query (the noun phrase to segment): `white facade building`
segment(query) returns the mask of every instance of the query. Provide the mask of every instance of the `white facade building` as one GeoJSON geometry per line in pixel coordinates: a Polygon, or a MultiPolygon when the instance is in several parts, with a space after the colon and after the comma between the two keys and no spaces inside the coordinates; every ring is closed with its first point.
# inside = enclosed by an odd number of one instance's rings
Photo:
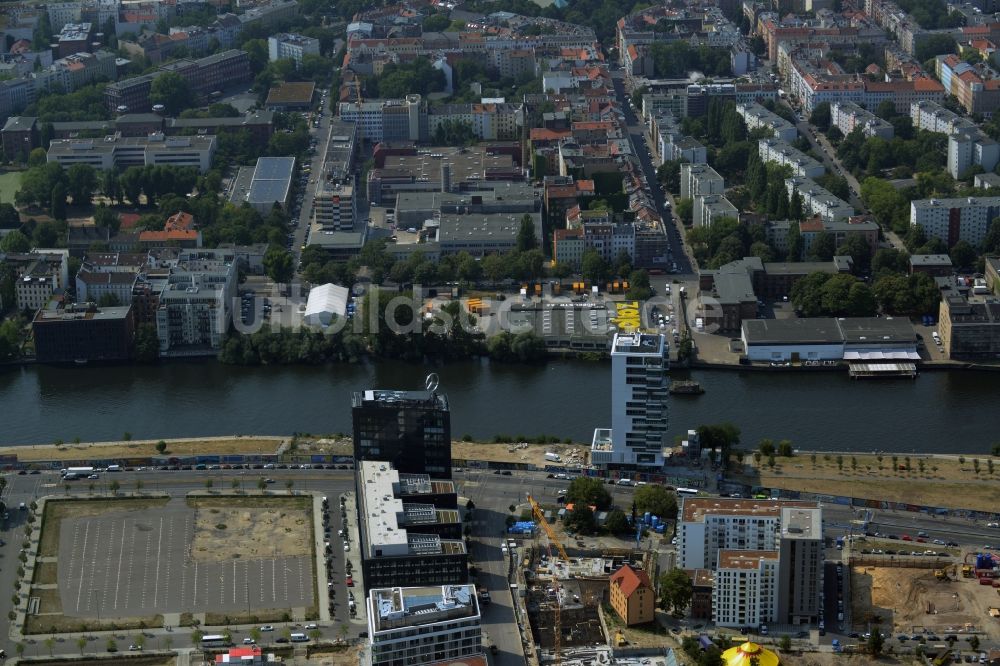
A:
{"type": "Polygon", "coordinates": [[[692,223],[694,227],[708,226],[723,218],[730,218],[739,221],[739,211],[731,202],[722,195],[713,194],[704,196],[694,196],[692,223]]]}
{"type": "Polygon", "coordinates": [[[823,220],[828,222],[845,221],[855,214],[853,207],[848,203],[837,197],[810,179],[802,176],[785,180],[787,192],[790,198],[795,191],[802,197],[804,209],[811,215],[819,215],[823,220]]]}
{"type": "Polygon", "coordinates": [[[821,163],[782,140],[773,138],[759,139],[758,146],[759,156],[762,161],[773,162],[791,167],[793,176],[816,178],[825,173],[825,169],[821,163]]]}
{"type": "Polygon", "coordinates": [[[748,130],[752,130],[764,128],[772,131],[774,137],[787,142],[793,141],[798,135],[797,130],[793,124],[756,102],[745,104],[737,104],[736,109],[745,122],[748,130]]]}
{"type": "Polygon", "coordinates": [[[179,353],[184,354],[203,352],[207,354],[216,353],[221,346],[232,319],[231,305],[236,297],[237,269],[236,264],[217,260],[212,250],[201,253],[189,251],[187,260],[179,262],[160,295],[159,306],[156,313],[156,324],[161,354],[179,353]]]}
{"type": "Polygon", "coordinates": [[[950,175],[956,179],[961,179],[968,170],[975,166],[982,167],[984,172],[992,172],[1000,159],[1000,144],[977,129],[973,131],[963,130],[950,134],[948,138],[948,147],[947,168],[950,175]]]}
{"type": "Polygon", "coordinates": [[[101,139],[55,139],[51,141],[47,154],[47,162],[55,162],[67,169],[75,164],[87,164],[98,170],[125,169],[131,166],[193,166],[204,172],[209,170],[217,143],[215,135],[193,136],[177,136],[167,137],[162,134],[154,134],[147,137],[126,137],[117,134],[101,139]]]}
{"type": "Polygon", "coordinates": [[[619,465],[637,467],[662,467],[664,460],[664,448],[668,422],[667,386],[668,350],[665,336],[659,334],[615,333],[612,345],[612,428],[595,430],[591,459],[596,465],[619,465]]]}
{"type": "Polygon", "coordinates": [[[927,199],[911,201],[910,226],[922,226],[928,238],[939,238],[950,247],[960,240],[964,240],[975,246],[981,245],[993,219],[1000,215],[1000,197],[967,197],[969,198],[927,199]]]}
{"type": "Polygon", "coordinates": [[[401,587],[372,589],[369,594],[367,612],[371,666],[393,666],[404,663],[408,666],[417,666],[445,661],[452,663],[478,656],[485,660],[482,647],[481,616],[474,585],[446,585],[438,587],[401,587]]]}
{"type": "Polygon", "coordinates": [[[724,194],[725,190],[724,179],[709,165],[702,163],[695,164],[689,163],[682,163],[680,169],[680,197],[692,199],[700,195],[724,194]]]}
{"type": "Polygon", "coordinates": [[[269,61],[273,62],[280,59],[291,59],[295,61],[297,67],[301,67],[303,56],[308,55],[320,55],[320,45],[318,39],[290,33],[279,33],[268,38],[268,47],[269,61]]]}
{"type": "Polygon", "coordinates": [[[840,101],[831,105],[831,123],[835,126],[846,136],[859,127],[865,137],[878,137],[888,140],[892,139],[894,135],[894,129],[893,125],[853,102],[847,101],[840,101]]]}
{"type": "Polygon", "coordinates": [[[714,573],[715,584],[712,595],[712,619],[717,627],[749,627],[756,628],[777,620],[779,555],[774,550],[754,551],[722,550],[719,555],[720,562],[714,573]]]}

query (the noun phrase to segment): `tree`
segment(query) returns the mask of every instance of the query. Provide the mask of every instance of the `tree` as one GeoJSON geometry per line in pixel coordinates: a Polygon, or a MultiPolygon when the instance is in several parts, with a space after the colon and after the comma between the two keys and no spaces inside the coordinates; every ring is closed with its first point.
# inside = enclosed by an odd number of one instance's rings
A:
{"type": "Polygon", "coordinates": [[[951,248],[950,257],[955,268],[960,269],[970,268],[974,266],[978,255],[972,245],[965,240],[960,240],[951,248]]]}
{"type": "Polygon", "coordinates": [[[814,239],[809,251],[811,256],[819,261],[831,261],[836,250],[836,241],[834,236],[822,230],[814,239]]]}
{"type": "Polygon", "coordinates": [[[156,443],[155,447],[157,452],[161,454],[161,455],[165,453],[167,449],[167,443],[163,440],[161,440],[156,443]]]}
{"type": "Polygon", "coordinates": [[[3,236],[0,240],[0,251],[7,253],[24,253],[29,251],[31,246],[27,237],[20,230],[15,230],[3,236]]]}
{"type": "Polygon", "coordinates": [[[113,210],[103,203],[97,206],[94,213],[94,223],[96,227],[109,228],[111,235],[115,235],[119,231],[121,223],[118,213],[113,210]]]}
{"type": "Polygon", "coordinates": [[[758,449],[763,456],[769,456],[774,454],[775,450],[773,440],[769,439],[763,439],[760,443],[758,449]]]}
{"type": "Polygon", "coordinates": [[[788,634],[784,634],[779,641],[779,649],[783,652],[790,652],[792,645],[791,638],[788,634]]]}
{"type": "Polygon", "coordinates": [[[586,279],[595,284],[600,284],[606,281],[610,271],[608,264],[596,250],[592,249],[584,250],[581,261],[581,272],[586,279]]]}
{"type": "Polygon", "coordinates": [[[878,628],[874,628],[870,633],[867,643],[868,652],[872,657],[877,658],[881,655],[884,644],[884,639],[881,632],[878,628]]]}
{"type": "Polygon", "coordinates": [[[61,221],[66,219],[66,189],[61,183],[57,183],[53,188],[51,193],[50,210],[52,217],[61,221]]]}
{"type": "Polygon", "coordinates": [[[19,227],[21,223],[20,216],[12,203],[6,202],[0,204],[0,229],[14,229],[19,227]]]}
{"type": "Polygon", "coordinates": [[[77,637],[76,643],[81,655],[82,656],[87,645],[87,640],[84,636],[77,637]]]}
{"type": "Polygon", "coordinates": [[[156,77],[151,85],[149,97],[152,104],[163,104],[166,114],[173,116],[179,115],[181,111],[192,106],[195,102],[196,98],[187,80],[175,72],[165,72],[156,77]]]}
{"type": "Polygon", "coordinates": [[[841,245],[836,250],[837,256],[850,256],[853,262],[853,266],[856,271],[860,273],[866,273],[870,270],[872,257],[871,252],[871,248],[867,240],[861,234],[849,234],[841,245]]]}
{"type": "Polygon", "coordinates": [[[526,252],[537,247],[537,242],[535,226],[531,215],[525,214],[521,219],[516,241],[516,247],[518,252],[526,252]]]}
{"type": "Polygon", "coordinates": [[[677,514],[677,500],[675,494],[662,485],[646,485],[637,488],[633,497],[638,511],[642,513],[648,512],[664,519],[674,519],[677,514]]]}
{"type": "Polygon", "coordinates": [[[777,454],[784,457],[792,457],[794,453],[792,443],[790,440],[784,439],[779,442],[777,449],[777,454]]]}
{"type": "Polygon", "coordinates": [[[44,641],[44,643],[51,657],[53,654],[53,650],[55,642],[55,638],[52,636],[48,636],[44,641]]]}
{"type": "Polygon", "coordinates": [[[566,498],[567,503],[577,504],[594,505],[600,510],[608,508],[611,504],[611,497],[601,480],[584,477],[580,477],[573,480],[567,489],[566,498]]]}
{"type": "Polygon", "coordinates": [[[158,359],[159,351],[159,340],[155,326],[147,323],[139,325],[136,330],[135,343],[135,360],[140,363],[153,363],[158,359]]]}
{"type": "Polygon", "coordinates": [[[829,128],[831,124],[831,104],[828,102],[822,102],[814,107],[809,119],[809,123],[815,126],[821,132],[826,132],[829,128]]]}
{"type": "Polygon", "coordinates": [[[792,220],[801,221],[805,219],[804,203],[801,194],[795,189],[789,201],[789,213],[788,217],[792,220]]]}
{"type": "Polygon", "coordinates": [[[682,569],[674,568],[660,576],[659,583],[659,594],[661,607],[672,612],[675,617],[682,617],[690,603],[693,595],[693,588],[691,579],[682,569]]]}
{"type": "Polygon", "coordinates": [[[263,493],[267,486],[267,481],[263,478],[259,478],[257,484],[258,489],[263,493]]]}
{"type": "Polygon", "coordinates": [[[67,179],[67,190],[72,199],[75,206],[89,205],[94,193],[98,186],[98,181],[96,173],[92,166],[84,164],[75,164],[68,169],[66,173],[67,179]]]}
{"type": "Polygon", "coordinates": [[[263,261],[264,269],[268,276],[277,283],[286,283],[290,281],[294,275],[294,259],[289,251],[279,246],[273,245],[268,248],[263,261]]]}
{"type": "Polygon", "coordinates": [[[597,526],[594,511],[586,503],[576,503],[565,519],[566,528],[574,530],[579,533],[585,535],[595,533],[597,526]]]}
{"type": "Polygon", "coordinates": [[[610,533],[618,535],[630,532],[632,528],[624,512],[616,508],[609,513],[605,523],[605,527],[610,533]]]}
{"type": "Polygon", "coordinates": [[[684,224],[688,225],[692,224],[693,210],[693,199],[689,198],[683,198],[676,200],[674,209],[677,216],[684,224]]]}

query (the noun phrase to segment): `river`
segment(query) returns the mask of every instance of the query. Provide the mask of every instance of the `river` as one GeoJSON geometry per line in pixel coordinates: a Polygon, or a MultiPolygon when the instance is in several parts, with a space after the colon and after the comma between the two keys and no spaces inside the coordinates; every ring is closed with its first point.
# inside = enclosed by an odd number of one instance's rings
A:
{"type": "MultiPolygon", "coordinates": [[[[0,444],[52,443],[55,439],[93,441],[119,439],[128,431],[137,439],[236,434],[267,434],[351,432],[350,393],[367,387],[421,389],[427,371],[437,372],[451,403],[453,436],[492,437],[496,433],[535,435],[546,433],[588,442],[594,427],[610,425],[610,364],[558,360],[544,366],[500,365],[482,360],[429,368],[396,362],[316,367],[233,367],[205,361],[171,362],[155,366],[69,367],[31,366],[0,370],[0,444]]],[[[744,443],[752,445],[766,437],[791,440],[796,447],[817,450],[987,453],[999,438],[993,404],[1000,396],[997,374],[965,372],[926,372],[915,380],[851,381],[845,373],[786,373],[697,370],[690,375],[707,389],[703,396],[672,396],[669,407],[671,436],[705,423],[732,421],[742,429],[744,443]]]]}

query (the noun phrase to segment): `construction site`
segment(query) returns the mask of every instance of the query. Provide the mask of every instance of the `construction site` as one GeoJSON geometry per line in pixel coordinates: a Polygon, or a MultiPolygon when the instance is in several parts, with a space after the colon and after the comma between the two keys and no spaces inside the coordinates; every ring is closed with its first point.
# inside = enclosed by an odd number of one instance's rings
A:
{"type": "Polygon", "coordinates": [[[982,639],[1000,639],[1000,557],[994,554],[969,552],[958,562],[938,563],[912,561],[896,563],[883,563],[851,558],[852,616],[856,625],[878,619],[883,627],[890,628],[893,633],[920,635],[978,635],[982,639]]]}
{"type": "Polygon", "coordinates": [[[602,549],[591,553],[575,550],[573,558],[568,555],[559,537],[541,514],[542,509],[533,499],[529,499],[534,514],[545,535],[536,534],[536,539],[523,547],[520,574],[525,589],[523,597],[534,645],[540,662],[570,663],[580,659],[600,659],[597,655],[607,648],[608,640],[599,616],[599,607],[608,600],[609,576],[625,564],[646,571],[655,578],[656,557],[654,552],[630,549],[602,549]]]}

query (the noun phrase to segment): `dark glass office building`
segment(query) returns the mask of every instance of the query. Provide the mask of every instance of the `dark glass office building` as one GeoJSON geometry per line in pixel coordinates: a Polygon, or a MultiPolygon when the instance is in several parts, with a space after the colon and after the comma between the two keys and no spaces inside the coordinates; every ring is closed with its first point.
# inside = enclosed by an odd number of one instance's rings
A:
{"type": "Polygon", "coordinates": [[[352,402],[354,453],[355,461],[372,460],[389,462],[399,472],[411,474],[427,474],[434,478],[451,479],[451,448],[450,413],[446,396],[432,391],[398,391],[377,389],[354,393],[352,402]]]}

